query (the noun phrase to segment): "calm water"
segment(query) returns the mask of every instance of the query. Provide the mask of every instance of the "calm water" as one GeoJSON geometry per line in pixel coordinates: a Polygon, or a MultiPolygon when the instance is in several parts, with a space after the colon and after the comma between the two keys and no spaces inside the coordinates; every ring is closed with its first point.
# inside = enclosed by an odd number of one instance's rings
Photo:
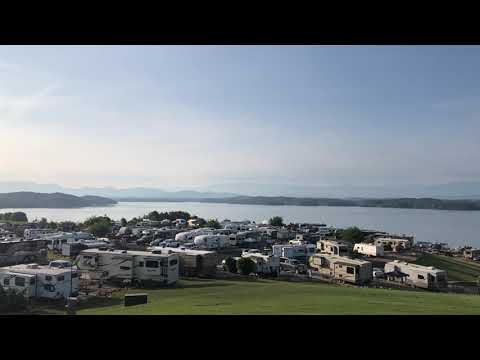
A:
{"type": "Polygon", "coordinates": [[[146,214],[153,210],[162,211],[183,210],[206,219],[211,218],[238,220],[248,219],[260,222],[276,215],[282,216],[286,222],[321,222],[334,226],[343,227],[355,225],[363,228],[415,235],[417,241],[435,241],[446,242],[453,246],[469,244],[480,247],[480,212],[400,209],[348,207],[337,207],[277,206],[222,204],[163,202],[159,203],[147,202],[123,202],[111,207],[96,207],[76,209],[0,209],[0,212],[17,211],[24,211],[30,220],[37,218],[45,217],[49,220],[58,221],[70,220],[75,221],[82,221],[93,215],[106,215],[115,220],[119,220],[123,217],[128,219],[146,214]]]}

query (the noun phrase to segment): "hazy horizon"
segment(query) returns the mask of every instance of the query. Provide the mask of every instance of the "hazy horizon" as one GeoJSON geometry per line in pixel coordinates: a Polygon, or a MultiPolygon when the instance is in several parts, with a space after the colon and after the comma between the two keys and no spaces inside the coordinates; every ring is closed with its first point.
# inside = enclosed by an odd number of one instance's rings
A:
{"type": "Polygon", "coordinates": [[[59,184],[66,187],[153,187],[169,191],[206,189],[223,184],[289,185],[303,187],[408,187],[414,184],[428,186],[452,183],[480,182],[480,152],[478,112],[480,46],[0,46],[0,176],[2,181],[30,181],[41,184],[59,184]]]}

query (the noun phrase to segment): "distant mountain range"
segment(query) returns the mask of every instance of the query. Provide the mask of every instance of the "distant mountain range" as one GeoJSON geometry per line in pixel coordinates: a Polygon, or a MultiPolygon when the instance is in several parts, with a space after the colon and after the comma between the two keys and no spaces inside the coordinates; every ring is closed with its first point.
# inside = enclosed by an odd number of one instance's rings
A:
{"type": "Polygon", "coordinates": [[[39,184],[32,182],[0,182],[0,193],[27,191],[41,193],[53,193],[57,192],[81,196],[89,195],[105,197],[115,199],[133,198],[138,199],[187,199],[191,200],[202,199],[221,199],[239,196],[271,196],[348,199],[383,198],[425,198],[448,199],[480,199],[480,182],[458,182],[436,185],[400,185],[378,186],[351,186],[343,185],[321,186],[286,184],[265,184],[238,182],[213,185],[182,191],[166,191],[158,188],[144,187],[120,188],[108,187],[92,187],[70,188],[54,184],[39,184]]]}
{"type": "Polygon", "coordinates": [[[0,193],[27,191],[41,193],[64,193],[79,196],[92,195],[116,199],[121,198],[169,198],[173,199],[190,198],[222,198],[237,195],[224,192],[215,193],[207,191],[203,192],[186,190],[184,191],[168,192],[158,188],[136,187],[120,189],[112,187],[91,187],[71,188],[65,187],[55,184],[39,184],[32,182],[0,182],[0,193]]]}
{"type": "Polygon", "coordinates": [[[108,206],[116,204],[117,202],[111,199],[95,196],[84,196],[80,197],[68,194],[60,193],[46,193],[24,192],[15,192],[11,193],[0,193],[0,208],[76,208],[96,206],[108,206]]]}
{"type": "Polygon", "coordinates": [[[427,198],[450,199],[480,199],[480,182],[457,182],[437,185],[403,185],[369,186],[331,185],[320,186],[288,184],[269,184],[247,183],[232,183],[212,185],[200,189],[204,191],[233,193],[250,196],[274,196],[297,197],[334,198],[348,199],[371,198],[427,198]]]}

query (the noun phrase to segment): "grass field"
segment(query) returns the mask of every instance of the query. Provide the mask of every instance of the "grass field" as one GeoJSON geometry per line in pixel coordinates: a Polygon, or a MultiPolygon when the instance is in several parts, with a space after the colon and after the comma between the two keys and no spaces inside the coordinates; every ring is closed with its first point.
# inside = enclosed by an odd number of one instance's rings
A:
{"type": "Polygon", "coordinates": [[[247,281],[192,279],[180,281],[177,287],[151,290],[130,290],[129,293],[142,292],[148,293],[148,304],[129,307],[123,307],[123,297],[125,291],[115,293],[111,299],[95,299],[80,306],[78,314],[106,315],[111,314],[121,315],[190,314],[202,315],[207,314],[480,314],[480,296],[392,290],[346,287],[317,283],[300,283],[269,280],[247,281]]]}
{"type": "Polygon", "coordinates": [[[421,265],[432,266],[447,271],[447,276],[449,281],[478,281],[480,274],[480,265],[471,261],[467,261],[462,259],[439,255],[423,254],[417,259],[416,263],[421,265]]]}

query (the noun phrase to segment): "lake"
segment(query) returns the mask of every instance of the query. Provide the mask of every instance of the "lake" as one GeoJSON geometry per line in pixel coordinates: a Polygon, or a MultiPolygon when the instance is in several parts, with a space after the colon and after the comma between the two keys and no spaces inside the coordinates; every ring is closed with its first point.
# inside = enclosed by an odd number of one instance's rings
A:
{"type": "Polygon", "coordinates": [[[449,243],[452,247],[469,244],[480,248],[480,212],[472,211],[458,211],[436,210],[347,207],[305,206],[278,206],[227,204],[217,204],[186,202],[121,202],[116,205],[109,207],[90,207],[75,209],[0,209],[0,213],[19,211],[25,212],[30,220],[43,217],[53,221],[82,221],[93,215],[106,215],[115,220],[119,220],[123,217],[127,219],[144,215],[154,210],[163,211],[182,210],[206,219],[216,218],[220,221],[224,219],[237,220],[249,219],[258,222],[268,219],[274,215],[282,216],[285,222],[309,222],[322,223],[338,227],[346,227],[355,225],[361,228],[380,230],[404,234],[413,234],[416,241],[436,241],[449,243]]]}

